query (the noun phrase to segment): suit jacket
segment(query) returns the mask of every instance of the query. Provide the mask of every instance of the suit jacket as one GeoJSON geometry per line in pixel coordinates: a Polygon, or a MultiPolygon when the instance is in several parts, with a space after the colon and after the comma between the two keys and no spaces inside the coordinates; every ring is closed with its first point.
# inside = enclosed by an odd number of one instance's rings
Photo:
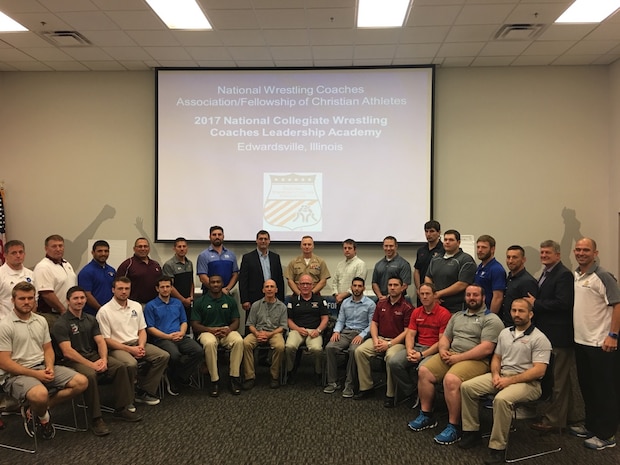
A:
{"type": "MultiPolygon", "coordinates": [[[[262,291],[264,282],[263,272],[258,251],[254,250],[243,255],[239,275],[239,290],[241,303],[248,302],[252,303],[262,299],[264,295],[262,291]]],[[[271,277],[276,283],[278,290],[277,297],[280,301],[284,301],[284,283],[283,272],[280,257],[277,253],[269,251],[268,254],[270,263],[271,277]]]]}
{"type": "Polygon", "coordinates": [[[573,326],[574,282],[574,274],[565,266],[560,261],[548,274],[541,286],[534,304],[534,323],[548,338],[554,347],[564,348],[573,346],[574,341],[573,326]]]}

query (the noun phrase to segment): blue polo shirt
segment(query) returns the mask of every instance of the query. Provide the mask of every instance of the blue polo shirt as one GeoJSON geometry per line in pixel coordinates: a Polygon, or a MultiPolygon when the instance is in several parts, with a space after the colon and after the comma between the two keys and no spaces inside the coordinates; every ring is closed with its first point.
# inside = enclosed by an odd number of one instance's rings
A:
{"type": "MultiPolygon", "coordinates": [[[[111,300],[113,296],[112,289],[112,283],[116,273],[115,269],[106,263],[103,267],[93,259],[85,266],[81,270],[78,275],[78,285],[90,292],[100,305],[104,305],[111,300]]],[[[84,312],[88,313],[95,316],[98,311],[87,304],[84,308],[84,312]]]]}
{"type": "MultiPolygon", "coordinates": [[[[144,316],[148,328],[153,327],[167,334],[179,331],[182,323],[187,323],[186,313],[183,305],[180,300],[170,297],[169,302],[165,303],[159,296],[147,303],[144,309],[144,316]]],[[[154,340],[159,339],[150,335],[148,336],[154,340]]]]}
{"type": "Polygon", "coordinates": [[[200,253],[197,259],[197,274],[199,275],[204,274],[209,276],[218,275],[222,277],[224,288],[231,280],[233,273],[238,273],[239,271],[235,254],[223,246],[221,255],[210,246],[209,248],[200,253]]]}
{"type": "Polygon", "coordinates": [[[486,307],[490,309],[493,295],[493,291],[502,290],[502,296],[506,288],[506,273],[502,265],[493,257],[485,266],[479,263],[475,276],[475,283],[479,285],[484,289],[485,295],[485,301],[486,307]]]}

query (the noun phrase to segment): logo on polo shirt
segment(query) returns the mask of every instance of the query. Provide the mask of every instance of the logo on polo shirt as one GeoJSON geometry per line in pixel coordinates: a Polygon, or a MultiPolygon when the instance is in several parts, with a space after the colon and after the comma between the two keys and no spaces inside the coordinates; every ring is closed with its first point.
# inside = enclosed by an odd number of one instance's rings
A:
{"type": "Polygon", "coordinates": [[[71,322],[70,326],[72,334],[79,334],[79,328],[76,324],[72,323],[71,322]]]}
{"type": "Polygon", "coordinates": [[[137,318],[138,314],[137,316],[137,313],[135,309],[132,309],[131,314],[131,318],[137,318]]]}
{"type": "Polygon", "coordinates": [[[221,308],[223,309],[226,308],[226,309],[228,308],[228,304],[226,303],[224,303],[221,308]]]}

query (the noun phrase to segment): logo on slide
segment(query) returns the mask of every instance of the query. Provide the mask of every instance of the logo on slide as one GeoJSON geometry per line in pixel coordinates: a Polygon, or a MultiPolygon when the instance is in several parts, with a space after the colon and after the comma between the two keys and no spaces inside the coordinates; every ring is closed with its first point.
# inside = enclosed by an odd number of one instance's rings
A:
{"type": "Polygon", "coordinates": [[[322,173],[264,173],[263,227],[281,230],[291,230],[322,231],[322,210],[321,206],[322,196],[322,173]]]}

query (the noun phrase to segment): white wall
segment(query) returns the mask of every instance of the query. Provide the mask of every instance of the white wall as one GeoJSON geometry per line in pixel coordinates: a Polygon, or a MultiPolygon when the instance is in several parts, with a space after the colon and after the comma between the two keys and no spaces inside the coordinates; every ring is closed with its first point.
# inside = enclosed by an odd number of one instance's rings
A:
{"type": "MultiPolygon", "coordinates": [[[[620,119],[620,64],[613,67],[566,67],[438,69],[436,83],[435,162],[434,182],[435,216],[445,229],[455,228],[466,234],[491,234],[497,238],[500,262],[506,247],[516,242],[531,248],[529,271],[538,272],[536,250],[540,241],[549,238],[560,241],[564,234],[563,207],[575,210],[581,233],[598,239],[603,265],[617,272],[619,189],[611,186],[619,177],[620,136],[617,130],[620,119]]],[[[83,239],[93,238],[127,239],[129,247],[139,234],[135,218],[143,218],[145,231],[153,237],[155,132],[154,107],[154,75],[149,72],[0,73],[0,178],[5,184],[8,236],[25,240],[28,250],[27,264],[32,265],[43,255],[43,239],[52,232],[64,235],[72,248],[84,252],[83,239]],[[102,211],[103,220],[85,231],[102,211]],[[111,217],[105,205],[113,206],[115,214],[111,217]]],[[[319,244],[316,250],[332,269],[341,258],[340,246],[319,244]]],[[[360,247],[359,254],[371,265],[383,255],[379,245],[360,247]]],[[[298,253],[298,245],[278,244],[273,247],[282,254],[285,262],[298,253]]],[[[364,215],[363,209],[352,207],[351,215],[362,215],[365,221],[381,222],[381,218],[364,215]]],[[[164,259],[171,255],[168,244],[156,244],[156,251],[164,259]]],[[[227,244],[240,255],[251,249],[251,244],[227,244]]],[[[207,215],[208,207],[195,198],[196,213],[207,215]]],[[[415,247],[401,249],[406,259],[414,260],[415,247]]],[[[192,245],[192,258],[203,248],[204,244],[192,245]]],[[[207,218],[206,223],[218,223],[217,218],[207,218]]],[[[88,258],[85,252],[81,258],[82,266],[88,258]]],[[[383,167],[398,172],[398,167],[383,167]]],[[[407,199],[403,199],[405,215],[407,199]]]]}

